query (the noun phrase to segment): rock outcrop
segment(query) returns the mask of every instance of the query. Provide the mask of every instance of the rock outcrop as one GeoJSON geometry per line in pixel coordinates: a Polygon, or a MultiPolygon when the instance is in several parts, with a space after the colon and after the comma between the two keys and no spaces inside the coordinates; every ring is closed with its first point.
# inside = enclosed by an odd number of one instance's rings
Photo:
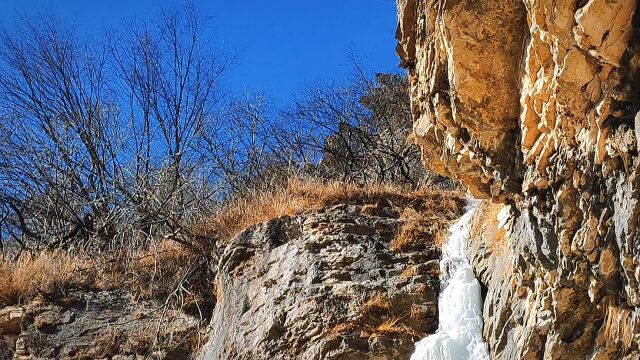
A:
{"type": "Polygon", "coordinates": [[[461,180],[476,197],[492,200],[477,214],[475,236],[469,253],[487,290],[484,309],[486,339],[494,359],[637,359],[640,342],[640,236],[637,219],[640,212],[640,159],[638,155],[640,123],[640,26],[636,0],[403,0],[399,2],[398,53],[409,73],[414,121],[414,136],[423,153],[424,162],[435,172],[461,180]]]}
{"type": "Polygon", "coordinates": [[[41,299],[35,300],[24,306],[13,306],[0,309],[0,359],[28,360],[35,359],[186,359],[196,347],[200,335],[198,319],[179,311],[166,309],[163,304],[153,301],[132,302],[127,293],[114,291],[93,292],[77,291],[55,301],[41,299]]]}
{"type": "Polygon", "coordinates": [[[217,287],[217,305],[214,311],[209,342],[203,350],[202,359],[391,359],[408,358],[412,352],[414,341],[437,328],[438,261],[440,253],[435,245],[401,252],[391,250],[390,245],[403,222],[390,203],[382,201],[374,205],[338,205],[300,216],[282,217],[251,227],[235,238],[222,255],[218,268],[217,287]]]}
{"type": "MultiPolygon", "coordinates": [[[[210,360],[277,359],[389,359],[408,358],[413,351],[415,341],[435,331],[438,326],[439,263],[441,254],[438,244],[451,222],[461,215],[464,203],[462,192],[441,190],[407,191],[403,188],[382,185],[372,190],[344,184],[345,188],[322,184],[319,193],[299,193],[307,202],[289,200],[284,211],[270,214],[276,218],[250,226],[231,239],[220,242],[206,273],[214,276],[196,279],[208,283],[210,291],[199,294],[205,303],[216,303],[210,314],[205,308],[175,296],[162,297],[136,296],[134,291],[74,286],[62,282],[19,299],[19,304],[0,308],[0,359],[179,359],[198,358],[210,360]]],[[[174,286],[170,289],[178,289],[186,283],[182,276],[174,286]]],[[[264,218],[243,219],[257,222],[264,218]]],[[[182,259],[173,255],[164,259],[182,259]]]]}

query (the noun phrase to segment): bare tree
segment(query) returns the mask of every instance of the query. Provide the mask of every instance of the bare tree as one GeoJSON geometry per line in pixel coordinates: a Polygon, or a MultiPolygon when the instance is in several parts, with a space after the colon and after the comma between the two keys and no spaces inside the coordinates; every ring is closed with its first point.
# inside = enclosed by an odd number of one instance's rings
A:
{"type": "Polygon", "coordinates": [[[115,155],[110,143],[103,140],[113,137],[116,118],[104,79],[106,52],[77,45],[70,29],[51,22],[42,21],[36,24],[27,24],[23,30],[12,34],[5,32],[0,35],[1,46],[0,53],[0,92],[3,123],[10,133],[6,139],[6,151],[3,157],[3,176],[7,184],[2,193],[2,201],[14,214],[14,225],[19,227],[23,241],[29,240],[41,243],[45,239],[56,239],[60,242],[87,232],[100,233],[107,228],[96,228],[93,219],[97,216],[108,216],[111,197],[115,155]]]}
{"type": "Polygon", "coordinates": [[[223,124],[222,130],[218,127],[206,131],[203,137],[203,149],[207,158],[214,166],[216,178],[226,189],[227,196],[243,196],[257,189],[271,188],[282,185],[290,178],[299,175],[314,162],[311,150],[307,145],[312,136],[303,124],[288,124],[279,116],[277,108],[261,93],[245,94],[242,98],[232,99],[221,114],[223,120],[211,124],[223,124]]]}
{"type": "Polygon", "coordinates": [[[229,66],[231,62],[211,47],[211,39],[206,37],[207,21],[199,18],[193,7],[187,7],[184,12],[165,12],[152,27],[146,23],[130,25],[124,33],[111,37],[110,49],[118,76],[122,103],[127,104],[126,111],[132,136],[131,157],[136,159],[133,167],[127,169],[125,176],[133,181],[122,186],[122,190],[135,206],[137,219],[145,232],[157,224],[168,225],[174,234],[181,229],[181,219],[201,209],[198,203],[205,204],[216,193],[206,180],[208,176],[198,146],[198,141],[206,125],[216,118],[214,110],[223,95],[218,86],[219,79],[229,66]],[[176,209],[168,213],[166,209],[176,209]]]}
{"type": "Polygon", "coordinates": [[[191,222],[229,197],[243,196],[257,189],[280,186],[293,176],[311,176],[344,180],[365,184],[373,182],[394,182],[417,186],[431,176],[423,172],[418,149],[405,141],[412,130],[407,80],[398,74],[366,75],[359,66],[350,82],[335,84],[319,83],[306,86],[289,106],[280,109],[259,93],[229,100],[217,84],[231,62],[212,46],[206,19],[200,18],[191,6],[178,11],[168,11],[151,21],[127,24],[121,31],[109,32],[101,41],[83,42],[74,35],[74,29],[47,19],[25,24],[17,30],[0,32],[0,136],[6,141],[0,152],[0,243],[26,250],[78,247],[99,251],[143,245],[150,239],[167,238],[192,246],[191,222]]]}
{"type": "Polygon", "coordinates": [[[191,7],[181,12],[164,12],[156,22],[131,25],[123,32],[110,34],[104,41],[91,44],[81,42],[74,35],[74,30],[47,19],[25,24],[15,32],[3,31],[0,35],[0,133],[6,141],[0,155],[0,207],[2,235],[26,249],[78,246],[110,246],[115,239],[139,239],[134,234],[156,235],[179,234],[188,215],[198,211],[214,192],[201,165],[202,159],[195,146],[205,123],[210,119],[220,97],[217,83],[230,62],[218,58],[205,35],[206,22],[199,18],[191,7]]]}
{"type": "Polygon", "coordinates": [[[407,141],[412,129],[407,79],[399,74],[379,74],[372,78],[356,66],[356,73],[349,82],[336,84],[322,83],[307,85],[293,102],[284,108],[278,109],[269,102],[264,95],[255,94],[236,99],[227,104],[222,120],[212,124],[222,125],[222,131],[217,127],[204,133],[206,155],[217,171],[217,178],[227,191],[226,195],[241,196],[256,189],[282,186],[291,176],[309,176],[343,180],[364,184],[375,182],[387,182],[400,183],[416,187],[427,181],[436,182],[443,187],[452,185],[441,178],[424,171],[420,161],[420,152],[416,146],[407,141]]]}
{"type": "Polygon", "coordinates": [[[314,135],[306,146],[323,154],[317,171],[324,177],[337,178],[364,184],[374,182],[388,182],[403,183],[416,187],[428,178],[420,163],[420,154],[418,148],[407,141],[412,125],[407,81],[404,76],[397,74],[378,74],[373,80],[357,67],[358,72],[348,84],[317,84],[306,87],[300,96],[283,114],[286,123],[304,123],[313,128],[308,132],[314,135]]]}

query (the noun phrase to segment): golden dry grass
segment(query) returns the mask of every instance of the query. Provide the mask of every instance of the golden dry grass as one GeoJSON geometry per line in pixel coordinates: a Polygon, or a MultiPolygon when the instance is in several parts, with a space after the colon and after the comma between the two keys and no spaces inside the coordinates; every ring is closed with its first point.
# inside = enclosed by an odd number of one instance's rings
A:
{"type": "Polygon", "coordinates": [[[351,321],[350,322],[340,323],[333,326],[329,331],[329,337],[334,338],[336,337],[356,330],[360,326],[356,323],[358,322],[351,321]]]}
{"type": "MultiPolygon", "coordinates": [[[[13,261],[0,261],[0,303],[6,305],[22,303],[39,295],[47,297],[56,297],[74,289],[89,289],[98,290],[127,289],[135,299],[165,298],[172,292],[189,269],[196,257],[190,250],[176,243],[165,240],[151,246],[146,250],[129,251],[101,256],[90,257],[86,255],[75,255],[64,252],[43,252],[36,256],[24,255],[13,261]]],[[[198,299],[183,298],[182,302],[185,306],[198,299]]],[[[188,296],[197,297],[197,292],[188,296]]]]}
{"type": "Polygon", "coordinates": [[[211,311],[215,301],[213,280],[214,276],[209,273],[209,266],[205,261],[205,257],[196,249],[166,239],[150,245],[147,249],[132,251],[125,251],[116,259],[107,257],[96,261],[93,270],[93,286],[99,289],[127,289],[135,300],[158,299],[164,301],[170,301],[174,307],[178,307],[196,313],[211,311]]]}
{"type": "Polygon", "coordinates": [[[83,260],[63,253],[50,253],[46,252],[34,257],[24,256],[12,262],[2,260],[0,264],[0,301],[5,304],[12,304],[19,303],[23,298],[36,295],[40,293],[53,293],[70,288],[82,286],[88,282],[88,278],[82,274],[82,268],[88,265],[83,260]]]}
{"type": "Polygon", "coordinates": [[[416,196],[421,196],[423,200],[422,207],[407,207],[401,210],[401,218],[405,221],[395,239],[391,243],[391,250],[402,251],[413,250],[427,243],[441,247],[446,239],[448,229],[452,222],[460,216],[464,205],[464,201],[461,193],[457,192],[432,191],[428,193],[417,193],[416,196]]]}
{"type": "MultiPolygon", "coordinates": [[[[403,233],[407,243],[414,241],[408,239],[411,235],[422,236],[435,236],[442,226],[459,215],[463,205],[463,198],[461,192],[437,190],[409,191],[402,187],[389,184],[374,184],[363,187],[355,184],[335,181],[324,181],[295,179],[290,181],[286,187],[274,190],[255,192],[249,196],[233,200],[219,210],[209,219],[198,227],[197,232],[200,236],[226,242],[248,227],[284,215],[296,215],[334,205],[344,203],[365,205],[363,212],[373,214],[376,202],[385,201],[401,209],[411,207],[418,213],[432,213],[437,216],[429,216],[428,220],[432,225],[424,225],[429,230],[417,231],[407,228],[403,233]]],[[[403,248],[399,244],[398,249],[403,248]]]]}
{"type": "Polygon", "coordinates": [[[412,278],[417,275],[418,275],[418,271],[416,266],[414,265],[409,265],[400,275],[400,277],[404,279],[408,279],[412,278]]]}
{"type": "Polygon", "coordinates": [[[388,319],[376,327],[368,330],[371,332],[371,337],[381,337],[385,338],[402,337],[413,337],[418,335],[416,331],[411,327],[406,325],[401,322],[402,318],[392,318],[388,319]]]}
{"type": "Polygon", "coordinates": [[[338,336],[358,336],[362,338],[414,338],[420,335],[417,330],[413,328],[411,324],[424,318],[426,314],[419,306],[413,305],[409,313],[403,314],[398,314],[394,308],[392,303],[384,294],[377,292],[362,303],[355,316],[348,321],[336,324],[326,333],[329,337],[334,338],[338,336]]]}
{"type": "Polygon", "coordinates": [[[392,303],[381,293],[379,292],[364,302],[361,306],[359,310],[360,315],[363,316],[370,315],[368,314],[384,313],[392,310],[392,303]]]}
{"type": "MultiPolygon", "coordinates": [[[[185,246],[171,240],[161,239],[140,250],[124,249],[119,252],[101,256],[78,254],[44,252],[36,256],[22,256],[16,261],[0,262],[0,302],[8,305],[22,302],[38,295],[57,294],[75,288],[98,289],[127,289],[135,299],[164,298],[174,295],[174,291],[188,275],[192,278],[188,291],[183,291],[180,295],[181,306],[207,306],[202,302],[215,301],[213,285],[206,266],[199,263],[204,254],[210,254],[216,242],[227,242],[247,227],[284,215],[295,215],[342,203],[363,205],[363,212],[373,216],[378,214],[382,204],[394,207],[406,222],[391,245],[393,249],[401,251],[426,242],[434,242],[445,233],[449,223],[460,214],[464,202],[461,192],[432,189],[411,192],[402,187],[386,184],[375,184],[361,187],[351,183],[294,179],[285,187],[266,191],[258,191],[248,196],[227,202],[210,218],[198,225],[193,232],[195,236],[193,246],[185,246]],[[200,276],[195,280],[193,274],[194,270],[200,276]]],[[[379,303],[363,304],[365,309],[386,306],[380,298],[379,303]]]]}

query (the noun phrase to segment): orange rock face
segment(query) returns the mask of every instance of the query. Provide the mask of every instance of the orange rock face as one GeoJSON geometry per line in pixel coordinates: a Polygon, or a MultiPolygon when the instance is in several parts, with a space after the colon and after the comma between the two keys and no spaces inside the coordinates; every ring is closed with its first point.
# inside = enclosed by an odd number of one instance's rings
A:
{"type": "Polygon", "coordinates": [[[640,162],[638,138],[640,131],[640,26],[636,0],[400,0],[399,4],[398,54],[410,77],[415,140],[422,150],[425,165],[440,174],[461,180],[475,197],[488,199],[509,209],[499,252],[494,250],[495,239],[482,234],[499,223],[495,219],[487,223],[487,216],[477,217],[477,236],[468,251],[487,290],[485,302],[485,335],[495,359],[640,359],[640,234],[637,229],[640,212],[640,162]]]}
{"type": "Polygon", "coordinates": [[[447,1],[404,0],[399,3],[398,53],[411,81],[416,140],[423,150],[425,163],[437,173],[461,180],[475,196],[503,201],[526,192],[548,188],[559,176],[549,165],[553,157],[578,158],[600,165],[608,158],[624,156],[625,148],[634,148],[635,135],[631,128],[624,129],[622,150],[612,142],[618,123],[628,122],[635,115],[628,111],[636,90],[627,86],[631,69],[635,71],[639,61],[629,42],[633,32],[632,17],[637,6],[634,0],[576,2],[567,0],[447,1]]]}

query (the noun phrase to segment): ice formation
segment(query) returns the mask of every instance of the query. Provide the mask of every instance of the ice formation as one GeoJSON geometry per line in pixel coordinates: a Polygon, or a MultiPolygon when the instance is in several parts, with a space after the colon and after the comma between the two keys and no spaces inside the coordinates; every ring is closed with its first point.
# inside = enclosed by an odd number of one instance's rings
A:
{"type": "Polygon", "coordinates": [[[441,291],[438,304],[439,310],[439,326],[437,331],[416,343],[416,349],[410,360],[489,360],[488,347],[482,336],[483,323],[482,318],[482,300],[480,284],[474,275],[473,270],[465,255],[465,242],[469,239],[470,221],[473,211],[472,206],[450,229],[450,235],[443,249],[442,259],[440,263],[441,277],[441,291]]]}

